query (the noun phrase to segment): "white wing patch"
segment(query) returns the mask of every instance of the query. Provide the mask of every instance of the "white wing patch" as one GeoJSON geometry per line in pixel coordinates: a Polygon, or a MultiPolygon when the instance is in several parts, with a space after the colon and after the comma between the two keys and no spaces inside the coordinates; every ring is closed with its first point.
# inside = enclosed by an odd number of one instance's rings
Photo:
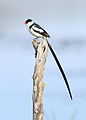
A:
{"type": "Polygon", "coordinates": [[[38,28],[34,26],[31,28],[35,30],[35,31],[39,31],[40,33],[43,32],[45,32],[40,28],[38,28]]]}
{"type": "Polygon", "coordinates": [[[30,33],[36,37],[37,37],[41,38],[42,36],[42,35],[36,32],[35,33],[33,29],[28,30],[30,31],[30,33]]]}

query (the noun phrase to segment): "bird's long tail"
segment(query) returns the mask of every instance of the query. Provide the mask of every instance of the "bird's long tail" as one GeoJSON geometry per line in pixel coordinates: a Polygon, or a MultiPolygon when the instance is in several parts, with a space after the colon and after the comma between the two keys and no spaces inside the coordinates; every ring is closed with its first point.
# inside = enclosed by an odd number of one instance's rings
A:
{"type": "Polygon", "coordinates": [[[70,88],[65,74],[63,69],[56,55],[49,42],[47,40],[49,48],[57,64],[62,75],[66,85],[70,96],[71,100],[73,99],[72,96],[70,88]]]}

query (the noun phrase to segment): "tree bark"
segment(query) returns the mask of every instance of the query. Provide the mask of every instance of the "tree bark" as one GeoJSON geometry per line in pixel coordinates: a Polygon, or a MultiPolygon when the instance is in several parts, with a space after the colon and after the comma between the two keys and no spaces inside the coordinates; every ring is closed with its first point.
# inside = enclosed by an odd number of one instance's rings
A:
{"type": "Polygon", "coordinates": [[[36,61],[34,70],[33,79],[33,120],[44,120],[44,116],[43,105],[43,96],[44,88],[45,84],[43,80],[43,75],[45,66],[46,60],[48,53],[48,47],[47,40],[43,39],[41,43],[37,40],[33,40],[33,46],[35,49],[35,53],[36,61]]]}

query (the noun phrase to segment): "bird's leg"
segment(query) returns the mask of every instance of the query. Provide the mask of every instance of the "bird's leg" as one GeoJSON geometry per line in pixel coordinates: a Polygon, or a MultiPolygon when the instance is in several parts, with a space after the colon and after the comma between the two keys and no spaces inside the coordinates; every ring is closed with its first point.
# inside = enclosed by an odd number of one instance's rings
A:
{"type": "Polygon", "coordinates": [[[42,39],[48,40],[47,39],[45,36],[42,36],[42,39]]]}
{"type": "Polygon", "coordinates": [[[37,37],[32,40],[37,40],[39,38],[37,37]]]}

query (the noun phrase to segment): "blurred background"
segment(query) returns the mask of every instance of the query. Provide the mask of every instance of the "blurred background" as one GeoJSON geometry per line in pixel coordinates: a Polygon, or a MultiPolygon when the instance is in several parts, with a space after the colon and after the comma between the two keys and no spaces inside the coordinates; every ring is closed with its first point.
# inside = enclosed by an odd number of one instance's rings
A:
{"type": "Polygon", "coordinates": [[[86,0],[30,0],[4,0],[0,2],[0,120],[32,120],[32,93],[33,85],[32,87],[33,80],[32,82],[32,77],[34,70],[35,59],[34,56],[34,50],[32,44],[33,36],[31,36],[23,23],[27,18],[31,18],[42,26],[49,33],[51,37],[49,40],[53,47],[64,69],[68,79],[71,89],[73,96],[73,101],[71,101],[62,77],[50,52],[49,52],[47,60],[44,78],[46,85],[44,93],[44,114],[45,120],[85,120],[86,118],[86,79],[86,21],[86,0]]]}

